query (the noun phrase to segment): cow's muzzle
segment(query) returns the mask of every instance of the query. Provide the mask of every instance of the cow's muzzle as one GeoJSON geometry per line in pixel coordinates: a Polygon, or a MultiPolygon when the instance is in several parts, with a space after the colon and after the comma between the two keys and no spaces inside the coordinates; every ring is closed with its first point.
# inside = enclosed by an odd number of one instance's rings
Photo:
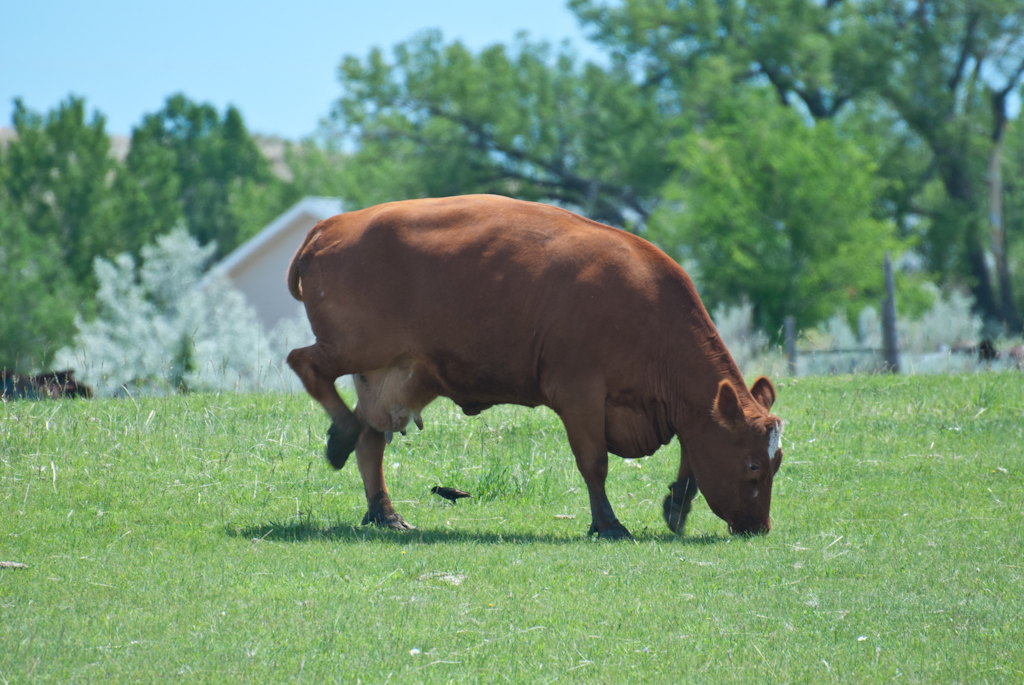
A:
{"type": "Polygon", "coordinates": [[[740,524],[736,524],[730,523],[728,527],[729,533],[733,535],[743,536],[764,535],[769,533],[771,526],[770,519],[766,522],[747,522],[740,524]]]}

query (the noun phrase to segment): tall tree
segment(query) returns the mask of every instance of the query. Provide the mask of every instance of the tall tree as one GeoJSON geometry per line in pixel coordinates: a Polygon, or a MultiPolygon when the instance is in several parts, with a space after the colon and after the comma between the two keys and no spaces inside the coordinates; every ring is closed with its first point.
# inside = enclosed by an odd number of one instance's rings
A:
{"type": "MultiPolygon", "coordinates": [[[[1024,269],[1024,131],[1019,120],[1007,125],[1001,162],[1005,170],[1004,179],[1005,201],[1003,207],[1003,224],[1005,240],[1005,256],[1008,266],[1008,272],[1020,274],[1024,269]]],[[[1014,302],[1024,302],[1024,278],[1018,278],[1012,282],[1014,302]]]]}
{"type": "Polygon", "coordinates": [[[878,83],[878,73],[891,51],[850,3],[795,0],[763,0],[743,3],[690,0],[627,0],[619,3],[573,0],[570,5],[617,64],[625,65],[664,102],[673,102],[682,136],[673,148],[678,171],[663,189],[666,199],[654,220],[651,238],[690,263],[711,306],[750,300],[759,326],[778,331],[785,315],[795,315],[802,326],[814,325],[840,307],[854,312],[880,294],[882,255],[886,246],[896,247],[892,218],[882,205],[905,209],[924,181],[909,191],[902,180],[909,165],[916,174],[920,156],[908,153],[908,143],[892,137],[894,124],[885,108],[854,114],[851,102],[878,83]],[[878,183],[878,171],[895,173],[902,182],[878,183]],[[870,151],[887,158],[873,161],[870,151]]]}
{"type": "Polygon", "coordinates": [[[793,110],[776,105],[767,89],[750,89],[722,97],[714,106],[713,122],[696,129],[673,145],[672,152],[678,156],[679,171],[663,189],[665,200],[652,219],[649,237],[687,265],[708,308],[750,300],[755,322],[765,331],[779,331],[787,314],[795,317],[800,327],[810,327],[841,309],[853,317],[866,303],[877,304],[883,292],[881,266],[885,250],[898,247],[891,222],[874,218],[875,167],[869,156],[827,121],[809,128],[793,110]]]}
{"type": "Polygon", "coordinates": [[[51,236],[38,234],[31,230],[17,207],[0,190],[0,275],[0,341],[0,368],[24,372],[47,367],[60,347],[70,342],[74,333],[74,322],[78,304],[83,295],[82,288],[76,284],[65,266],[59,243],[51,236]]]}
{"type": "Polygon", "coordinates": [[[105,130],[105,118],[96,111],[87,122],[84,99],[70,97],[44,116],[27,109],[20,99],[16,100],[12,119],[17,136],[3,154],[3,186],[11,208],[19,213],[31,232],[57,248],[61,263],[68,269],[76,282],[91,284],[93,259],[97,255],[109,256],[119,247],[116,232],[111,230],[118,214],[119,202],[111,187],[118,165],[110,154],[110,142],[105,130]]]}
{"type": "MultiPolygon", "coordinates": [[[[989,232],[986,210],[992,207],[988,190],[993,149],[998,153],[1007,96],[1018,88],[1024,68],[1024,7],[1015,0],[981,0],[967,4],[926,0],[905,3],[882,0],[758,0],[742,3],[695,0],[627,0],[613,4],[598,0],[571,0],[570,6],[622,63],[629,63],[669,94],[684,97],[711,64],[726,71],[733,83],[768,83],[784,106],[796,105],[814,120],[832,119],[855,107],[879,110],[873,101],[879,99],[898,117],[891,134],[898,139],[907,128],[931,156],[923,172],[889,179],[890,188],[900,188],[896,208],[917,217],[894,216],[899,224],[915,223],[926,228],[921,245],[934,271],[948,275],[960,274],[969,280],[980,311],[1019,331],[1008,267],[1000,261],[1002,234],[997,221],[989,232]],[[996,254],[1001,303],[994,291],[985,248],[996,254]],[[931,178],[941,182],[941,197],[928,188],[931,178]]],[[[895,163],[889,168],[907,171],[907,163],[895,163]]]]}
{"type": "MultiPolygon", "coordinates": [[[[831,119],[880,97],[931,154],[924,173],[888,179],[901,201],[895,207],[917,215],[910,220],[926,227],[922,247],[933,269],[942,274],[967,276],[980,311],[1014,330],[1021,330],[998,212],[999,191],[988,189],[998,181],[998,160],[1008,96],[1018,89],[1024,69],[1024,7],[1015,0],[984,0],[965,4],[932,0],[893,3],[886,0],[760,0],[742,3],[695,0],[629,0],[612,4],[599,0],[569,0],[572,8],[616,57],[642,71],[647,80],[680,95],[710,63],[723,64],[734,82],[768,82],[784,105],[796,104],[814,120],[831,119]],[[986,252],[994,254],[998,295],[993,285],[986,252]],[[927,187],[932,177],[941,183],[941,198],[927,187]],[[905,202],[910,195],[919,196],[915,203],[905,202]]],[[[904,215],[895,218],[902,226],[908,223],[904,215]]],[[[892,166],[906,171],[905,163],[892,166]]],[[[891,134],[902,136],[898,126],[891,134]]]]}
{"type": "Polygon", "coordinates": [[[133,133],[122,190],[126,198],[125,221],[138,227],[142,243],[168,231],[181,219],[203,244],[215,241],[221,256],[235,248],[295,199],[294,192],[287,184],[273,176],[269,163],[261,153],[237,109],[229,106],[222,117],[212,105],[193,102],[180,93],[169,98],[162,110],[146,116],[133,133]]]}
{"type": "Polygon", "coordinates": [[[891,41],[903,48],[895,53],[880,94],[899,112],[904,122],[926,142],[934,155],[933,166],[947,196],[935,223],[935,238],[930,244],[935,259],[959,259],[973,279],[973,292],[980,310],[1015,331],[1020,331],[1020,319],[1014,303],[1006,263],[1001,217],[990,224],[989,217],[998,217],[1002,194],[999,176],[1000,153],[1007,120],[1006,99],[1017,88],[1024,73],[1024,7],[1012,0],[990,0],[970,3],[921,2],[914,5],[879,6],[875,12],[891,41]],[[996,256],[996,288],[992,283],[986,247],[996,256]],[[961,248],[951,255],[947,245],[961,248]]]}
{"type": "Polygon", "coordinates": [[[592,34],[593,39],[607,48],[614,59],[640,72],[645,82],[662,88],[668,97],[687,97],[706,78],[709,67],[725,76],[730,83],[759,82],[771,87],[782,105],[799,104],[814,119],[831,119],[866,88],[876,84],[894,49],[863,14],[863,2],[836,0],[754,0],[747,2],[696,0],[625,0],[613,3],[602,0],[569,0],[569,5],[592,34]]]}
{"type": "MultiPolygon", "coordinates": [[[[737,72],[725,54],[697,60],[639,62],[626,52],[613,53],[613,65],[606,69],[589,64],[580,70],[566,54],[552,60],[547,48],[521,41],[513,54],[499,45],[474,55],[457,43],[445,46],[434,32],[396,48],[394,64],[376,50],[364,61],[347,57],[340,70],[346,92],[335,109],[335,120],[356,151],[344,162],[349,184],[343,196],[363,204],[424,195],[491,192],[567,205],[601,221],[640,232],[692,267],[710,304],[753,301],[758,322],[773,330],[789,312],[810,326],[846,304],[854,311],[881,290],[881,253],[892,244],[892,223],[876,218],[874,163],[825,119],[816,129],[779,98],[779,89],[737,72]]],[[[653,14],[652,24],[661,26],[667,18],[653,14]]],[[[828,118],[842,106],[835,102],[828,118]]]]}
{"type": "Polygon", "coordinates": [[[112,230],[119,204],[111,185],[118,166],[112,158],[103,116],[96,112],[87,120],[84,100],[71,96],[45,115],[33,112],[17,99],[12,119],[17,136],[0,155],[0,282],[0,367],[27,370],[48,365],[56,351],[73,337],[75,314],[88,308],[88,294],[94,285],[92,266],[95,255],[111,256],[119,247],[118,236],[112,230]]]}
{"type": "Polygon", "coordinates": [[[403,197],[434,196],[473,192],[490,192],[568,205],[598,220],[622,227],[642,226],[653,208],[655,192],[671,170],[664,155],[671,120],[664,117],[657,99],[633,82],[626,68],[605,70],[589,64],[580,68],[568,52],[553,54],[548,46],[520,39],[512,51],[498,44],[475,55],[458,42],[444,45],[438,32],[428,32],[395,48],[392,63],[376,48],[365,61],[347,56],[339,69],[345,93],[334,109],[334,120],[341,133],[356,140],[356,151],[345,164],[349,171],[345,198],[362,205],[403,197]]]}

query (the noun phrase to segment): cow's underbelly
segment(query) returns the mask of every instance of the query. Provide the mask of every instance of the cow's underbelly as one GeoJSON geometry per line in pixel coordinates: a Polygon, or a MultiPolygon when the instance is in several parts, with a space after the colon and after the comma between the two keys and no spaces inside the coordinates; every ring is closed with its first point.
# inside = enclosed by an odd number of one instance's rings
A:
{"type": "MultiPolygon", "coordinates": [[[[475,383],[465,383],[453,387],[453,379],[434,363],[428,365],[412,358],[404,358],[387,367],[355,374],[355,386],[358,397],[358,407],[364,419],[375,430],[386,433],[405,431],[411,421],[422,429],[421,411],[440,395],[448,396],[469,415],[474,415],[496,404],[510,403],[533,406],[545,403],[536,391],[516,389],[498,379],[478,375],[475,383]]],[[[607,400],[605,406],[605,437],[609,452],[625,458],[637,458],[651,455],[674,437],[664,407],[655,402],[641,402],[633,395],[607,400]]]]}
{"type": "Polygon", "coordinates": [[[495,405],[509,403],[532,407],[543,404],[544,400],[534,382],[524,381],[524,374],[510,374],[502,365],[478,364],[450,355],[432,355],[427,362],[410,357],[404,357],[385,368],[355,374],[354,379],[361,413],[370,426],[381,432],[403,432],[411,421],[422,427],[421,411],[440,395],[450,398],[468,415],[475,415],[495,405]]]}
{"type": "Polygon", "coordinates": [[[422,428],[421,412],[437,395],[435,378],[422,365],[410,360],[400,362],[388,368],[364,372],[355,375],[355,386],[359,400],[358,407],[364,418],[371,427],[382,432],[397,432],[406,430],[409,422],[413,421],[422,428]]]}
{"type": "Polygon", "coordinates": [[[606,401],[605,412],[605,434],[608,451],[621,457],[630,459],[653,455],[663,445],[668,443],[674,435],[666,419],[664,411],[659,411],[657,406],[648,407],[646,411],[640,410],[635,407],[606,401]]]}

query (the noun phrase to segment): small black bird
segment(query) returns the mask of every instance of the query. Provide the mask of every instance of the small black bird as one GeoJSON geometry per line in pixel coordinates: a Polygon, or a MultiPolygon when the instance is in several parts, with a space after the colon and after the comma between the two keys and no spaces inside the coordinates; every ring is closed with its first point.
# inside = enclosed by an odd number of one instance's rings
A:
{"type": "Polygon", "coordinates": [[[458,499],[472,497],[469,493],[453,488],[440,486],[436,486],[431,489],[431,492],[450,501],[454,504],[458,499]]]}

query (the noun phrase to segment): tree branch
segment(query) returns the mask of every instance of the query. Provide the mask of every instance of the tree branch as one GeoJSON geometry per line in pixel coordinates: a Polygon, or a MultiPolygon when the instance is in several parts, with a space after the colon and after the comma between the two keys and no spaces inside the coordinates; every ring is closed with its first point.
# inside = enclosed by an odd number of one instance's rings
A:
{"type": "Polygon", "coordinates": [[[839,96],[833,101],[831,105],[826,105],[824,96],[821,89],[817,89],[810,91],[802,89],[796,91],[797,94],[806,105],[812,116],[816,119],[826,119],[834,117],[835,115],[850,98],[849,96],[839,96]]]}
{"type": "Polygon", "coordinates": [[[999,96],[1004,99],[1008,96],[1009,92],[1014,89],[1023,75],[1024,77],[1024,60],[1023,59],[1014,73],[1014,74],[1009,80],[1004,88],[997,92],[999,96]]]}
{"type": "Polygon", "coordinates": [[[669,70],[667,68],[663,68],[649,75],[639,87],[645,91],[658,88],[669,74],[669,70]]]}
{"type": "MultiPolygon", "coordinates": [[[[501,145],[485,130],[483,125],[465,117],[452,114],[435,105],[427,105],[427,110],[431,115],[448,120],[463,127],[475,137],[474,146],[485,152],[496,152],[510,159],[527,164],[551,174],[550,180],[532,176],[503,165],[503,172],[510,177],[529,182],[538,187],[572,192],[574,196],[562,196],[557,199],[573,202],[581,207],[585,207],[587,198],[595,195],[595,191],[604,191],[605,195],[611,195],[640,216],[645,223],[650,213],[639,196],[625,187],[611,186],[597,179],[584,178],[567,170],[561,161],[543,160],[537,159],[520,150],[501,145]]],[[[606,207],[597,212],[604,220],[621,226],[625,225],[625,218],[621,209],[605,200],[598,199],[598,204],[606,207]]]]}
{"type": "Polygon", "coordinates": [[[951,93],[955,92],[962,78],[967,61],[971,55],[973,48],[974,38],[974,34],[980,20],[980,12],[972,12],[969,19],[967,29],[961,47],[956,67],[948,82],[948,88],[951,93]]]}
{"type": "Polygon", "coordinates": [[[1015,87],[1024,73],[1024,61],[1023,59],[1018,67],[1003,89],[993,92],[992,95],[993,122],[992,139],[995,143],[999,143],[1002,139],[1005,133],[1007,121],[1006,101],[1009,94],[1015,87]]]}
{"type": "Polygon", "coordinates": [[[779,97],[780,101],[783,106],[789,106],[788,90],[792,84],[784,83],[784,79],[777,69],[769,67],[760,63],[760,72],[765,75],[776,90],[779,97]]]}

